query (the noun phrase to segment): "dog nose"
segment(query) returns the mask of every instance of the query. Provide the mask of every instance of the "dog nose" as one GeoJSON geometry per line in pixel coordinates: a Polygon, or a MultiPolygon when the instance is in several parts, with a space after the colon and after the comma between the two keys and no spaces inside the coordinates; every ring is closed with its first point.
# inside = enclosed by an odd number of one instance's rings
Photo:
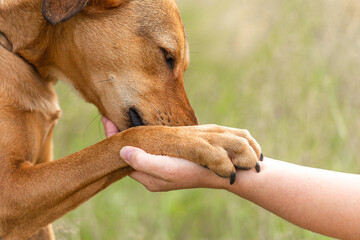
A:
{"type": "Polygon", "coordinates": [[[132,127],[143,126],[144,124],[144,123],[136,108],[132,107],[129,110],[130,123],[130,127],[132,127]]]}

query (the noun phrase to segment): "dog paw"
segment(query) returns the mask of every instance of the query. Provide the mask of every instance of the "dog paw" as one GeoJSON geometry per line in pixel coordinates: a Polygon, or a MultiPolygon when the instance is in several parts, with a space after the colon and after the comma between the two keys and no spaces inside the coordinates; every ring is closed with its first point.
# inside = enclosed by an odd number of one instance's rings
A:
{"type": "Polygon", "coordinates": [[[243,130],[212,125],[201,125],[199,126],[171,127],[155,126],[143,126],[130,129],[122,133],[121,137],[125,140],[127,145],[141,148],[150,153],[158,155],[163,155],[186,159],[198,164],[211,170],[219,176],[230,179],[230,184],[234,183],[236,179],[236,168],[245,170],[254,169],[260,173],[260,166],[259,162],[263,159],[260,146],[247,130],[243,130]]]}
{"type": "Polygon", "coordinates": [[[188,147],[193,148],[192,156],[185,156],[189,159],[211,170],[219,176],[230,179],[230,184],[234,183],[236,179],[236,168],[245,170],[254,169],[258,172],[260,172],[260,166],[259,161],[263,161],[263,156],[260,146],[247,130],[243,130],[218,126],[216,125],[205,125],[201,126],[193,126],[191,130],[192,136],[188,138],[188,142],[192,145],[188,147]]]}

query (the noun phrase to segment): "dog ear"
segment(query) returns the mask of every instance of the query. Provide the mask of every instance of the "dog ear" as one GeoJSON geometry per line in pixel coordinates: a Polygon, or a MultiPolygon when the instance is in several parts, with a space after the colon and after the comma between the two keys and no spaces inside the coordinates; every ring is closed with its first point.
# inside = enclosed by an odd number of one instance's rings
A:
{"type": "Polygon", "coordinates": [[[63,22],[69,19],[73,16],[80,12],[86,5],[89,0],[43,0],[42,5],[42,13],[45,19],[49,22],[54,25],[58,23],[63,22]]]}
{"type": "Polygon", "coordinates": [[[42,13],[45,19],[49,22],[54,25],[58,23],[63,22],[69,19],[81,11],[87,4],[90,5],[99,7],[104,8],[114,8],[127,3],[130,0],[43,0],[42,5],[42,13]]]}

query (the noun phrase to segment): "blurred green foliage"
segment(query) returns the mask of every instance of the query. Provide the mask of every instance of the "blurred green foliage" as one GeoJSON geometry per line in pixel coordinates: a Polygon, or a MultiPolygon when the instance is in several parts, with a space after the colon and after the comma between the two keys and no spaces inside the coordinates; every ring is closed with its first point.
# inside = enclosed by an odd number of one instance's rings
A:
{"type": "MultiPolygon", "coordinates": [[[[355,156],[359,153],[360,101],[360,82],[358,78],[360,74],[360,31],[358,27],[360,7],[356,0],[333,1],[289,0],[250,1],[236,0],[217,1],[213,0],[179,0],[178,2],[186,28],[191,50],[192,61],[185,77],[185,83],[190,100],[201,123],[211,123],[248,129],[262,146],[265,155],[286,161],[309,166],[356,173],[360,173],[360,165],[355,156]]],[[[151,193],[130,179],[125,179],[113,185],[55,223],[57,239],[167,239],[328,239],[321,236],[299,228],[244,200],[220,190],[188,190],[166,193],[151,193]]],[[[104,139],[104,135],[97,110],[82,100],[63,83],[58,83],[57,89],[64,114],[55,131],[55,157],[60,158],[104,139]]]]}

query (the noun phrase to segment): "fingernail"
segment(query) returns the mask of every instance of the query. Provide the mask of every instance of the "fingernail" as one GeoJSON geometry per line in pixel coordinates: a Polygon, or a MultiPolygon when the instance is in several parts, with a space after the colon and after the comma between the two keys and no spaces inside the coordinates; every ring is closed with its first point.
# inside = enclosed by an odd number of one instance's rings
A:
{"type": "Polygon", "coordinates": [[[132,155],[135,150],[133,148],[129,147],[125,147],[121,149],[120,153],[121,159],[122,157],[127,164],[131,158],[132,155]]]}

